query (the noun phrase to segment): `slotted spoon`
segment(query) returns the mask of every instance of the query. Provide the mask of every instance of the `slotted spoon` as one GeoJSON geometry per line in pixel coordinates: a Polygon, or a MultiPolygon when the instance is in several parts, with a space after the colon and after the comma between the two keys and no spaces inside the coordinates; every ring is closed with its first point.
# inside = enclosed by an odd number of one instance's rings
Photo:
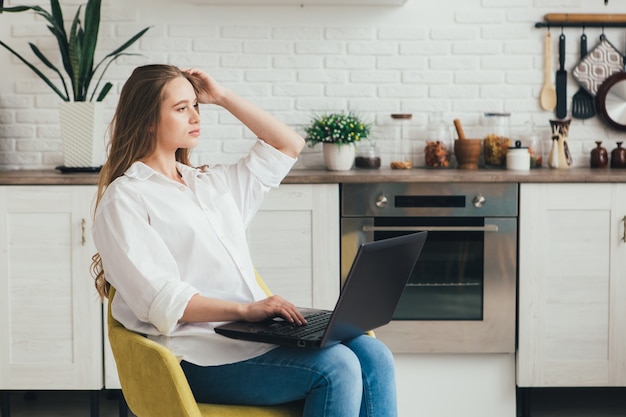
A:
{"type": "MultiPolygon", "coordinates": [[[[572,98],[572,117],[579,119],[587,119],[593,117],[596,113],[594,99],[590,93],[581,86],[572,98]]],[[[584,32],[580,40],[580,47],[581,61],[587,54],[587,38],[584,32]]]]}

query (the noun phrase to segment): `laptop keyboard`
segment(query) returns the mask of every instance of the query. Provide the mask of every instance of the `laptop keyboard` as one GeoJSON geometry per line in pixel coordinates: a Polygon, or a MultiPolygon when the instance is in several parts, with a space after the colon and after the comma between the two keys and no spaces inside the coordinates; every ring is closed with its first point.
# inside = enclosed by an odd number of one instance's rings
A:
{"type": "Polygon", "coordinates": [[[306,336],[324,329],[327,327],[331,316],[331,312],[319,312],[304,316],[308,324],[302,325],[293,324],[285,321],[272,324],[267,330],[261,332],[259,333],[268,334],[293,337],[297,338],[306,336]]]}

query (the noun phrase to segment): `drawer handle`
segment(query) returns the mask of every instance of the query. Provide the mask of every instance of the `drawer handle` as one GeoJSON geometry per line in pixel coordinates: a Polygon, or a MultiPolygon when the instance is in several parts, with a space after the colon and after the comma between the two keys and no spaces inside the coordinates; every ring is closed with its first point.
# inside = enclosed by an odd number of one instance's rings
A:
{"type": "MultiPolygon", "coordinates": [[[[387,231],[394,232],[402,232],[406,231],[410,232],[427,231],[464,231],[462,232],[473,231],[496,232],[499,230],[497,225],[489,224],[482,226],[363,226],[362,230],[365,232],[387,231]]],[[[626,215],[625,217],[625,223],[626,221],[626,215]]],[[[626,237],[626,231],[625,233],[625,239],[626,237]]]]}
{"type": "Polygon", "coordinates": [[[86,242],[86,237],[85,232],[86,226],[86,222],[85,218],[82,218],[81,223],[82,234],[81,241],[82,246],[85,246],[86,242]]]}

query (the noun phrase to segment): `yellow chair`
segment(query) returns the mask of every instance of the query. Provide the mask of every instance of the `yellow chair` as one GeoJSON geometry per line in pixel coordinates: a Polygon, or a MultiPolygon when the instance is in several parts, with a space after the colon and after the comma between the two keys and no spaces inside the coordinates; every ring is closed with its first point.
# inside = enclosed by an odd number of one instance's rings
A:
{"type": "MultiPolygon", "coordinates": [[[[138,417],[207,417],[211,416],[228,417],[301,417],[303,410],[303,402],[297,402],[275,406],[246,406],[197,403],[189,386],[178,360],[170,350],[141,335],[126,329],[122,324],[112,317],[111,304],[116,290],[111,286],[109,297],[108,324],[108,336],[115,360],[124,397],[131,411],[138,417]]],[[[270,291],[257,273],[257,279],[268,295],[270,291]]]]}

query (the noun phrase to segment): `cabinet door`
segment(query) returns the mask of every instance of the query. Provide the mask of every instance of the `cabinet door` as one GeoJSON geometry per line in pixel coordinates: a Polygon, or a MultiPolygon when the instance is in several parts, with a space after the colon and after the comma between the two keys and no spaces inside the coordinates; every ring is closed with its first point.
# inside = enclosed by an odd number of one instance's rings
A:
{"type": "Polygon", "coordinates": [[[339,260],[339,193],[337,184],[285,184],[270,192],[248,229],[248,237],[254,263],[273,293],[279,294],[299,306],[332,309],[338,296],[340,283],[339,260]]]}
{"type": "Polygon", "coordinates": [[[94,249],[90,234],[91,215],[90,210],[96,187],[68,186],[2,186],[0,193],[0,389],[100,389],[102,385],[102,307],[94,287],[89,268],[94,249]]]}
{"type": "Polygon", "coordinates": [[[625,273],[626,269],[623,236],[623,218],[626,214],[624,200],[625,186],[608,184],[521,184],[520,191],[519,275],[519,313],[518,386],[623,386],[626,382],[623,369],[626,332],[624,328],[626,298],[624,294],[625,273]]]}

